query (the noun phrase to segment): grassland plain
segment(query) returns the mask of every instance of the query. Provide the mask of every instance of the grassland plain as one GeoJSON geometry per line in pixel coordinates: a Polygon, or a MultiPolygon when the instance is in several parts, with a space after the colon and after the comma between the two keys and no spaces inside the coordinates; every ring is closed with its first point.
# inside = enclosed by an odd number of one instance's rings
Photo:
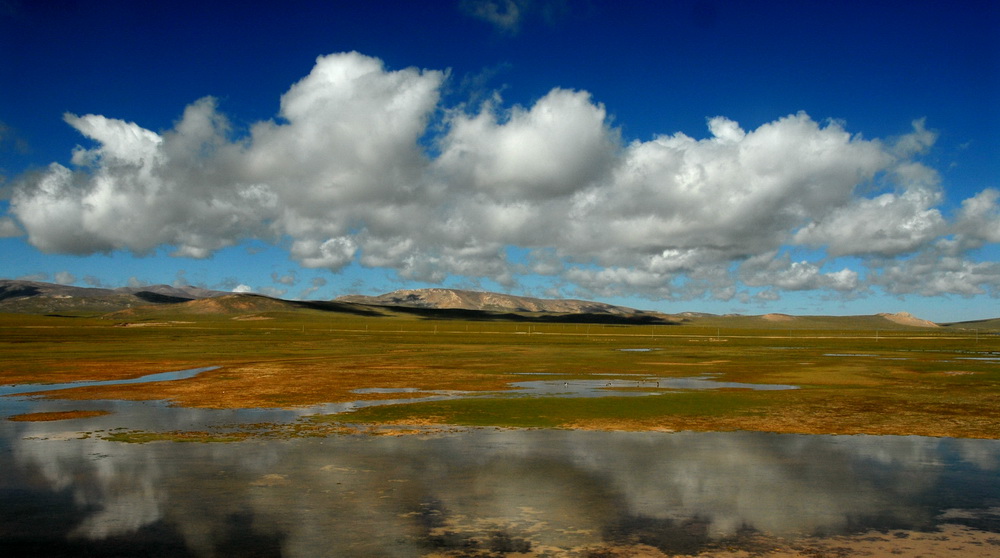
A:
{"type": "Polygon", "coordinates": [[[338,432],[351,424],[491,426],[639,430],[749,430],[792,433],[879,434],[1000,438],[1000,339],[994,330],[907,327],[879,318],[801,318],[779,321],[747,317],[707,317],[675,325],[609,325],[507,320],[443,319],[389,311],[351,312],[311,310],[194,314],[162,309],[107,316],[49,316],[0,314],[0,384],[41,383],[132,378],[151,373],[207,366],[220,366],[191,379],[158,383],[76,388],[46,395],[63,399],[171,400],[175,405],[210,408],[300,407],[333,402],[424,397],[426,393],[396,392],[392,389],[449,390],[493,395],[372,407],[345,414],[317,416],[295,428],[296,433],[338,432]],[[766,391],[744,389],[670,390],[645,381],[628,388],[654,397],[505,397],[511,382],[538,379],[565,381],[604,379],[624,383],[640,378],[688,377],[711,374],[719,381],[759,384],[794,384],[801,389],[766,391]]]}

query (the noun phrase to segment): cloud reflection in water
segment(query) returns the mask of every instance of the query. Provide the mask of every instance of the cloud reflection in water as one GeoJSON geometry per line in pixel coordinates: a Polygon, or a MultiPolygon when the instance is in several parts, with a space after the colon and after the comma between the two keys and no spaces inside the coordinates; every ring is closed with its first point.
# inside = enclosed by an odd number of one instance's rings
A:
{"type": "Polygon", "coordinates": [[[411,556],[478,545],[496,550],[579,548],[604,542],[644,542],[668,551],[690,551],[748,528],[772,534],[831,533],[858,527],[915,528],[931,526],[943,509],[982,506],[1000,500],[1000,445],[997,441],[865,436],[838,437],[734,433],[626,433],[522,430],[484,430],[397,438],[353,436],[230,444],[124,444],[95,439],[26,439],[31,427],[14,432],[5,425],[0,507],[18,498],[51,499],[51,493],[72,494],[70,509],[45,509],[22,537],[65,538],[78,546],[155,529],[174,546],[199,556],[211,556],[240,544],[273,545],[285,556],[348,555],[411,556]]]}

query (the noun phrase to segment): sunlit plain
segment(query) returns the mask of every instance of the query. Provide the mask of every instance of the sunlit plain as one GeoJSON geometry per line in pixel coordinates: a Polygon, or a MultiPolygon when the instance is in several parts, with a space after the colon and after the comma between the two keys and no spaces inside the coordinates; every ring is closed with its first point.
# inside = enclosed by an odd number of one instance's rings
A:
{"type": "Polygon", "coordinates": [[[676,431],[747,430],[790,433],[881,434],[1000,438],[1000,369],[1000,337],[991,329],[901,327],[877,317],[843,318],[799,318],[787,323],[752,317],[702,317],[677,325],[622,325],[540,323],[525,315],[524,321],[433,319],[378,310],[368,315],[314,311],[195,315],[150,309],[139,314],[90,317],[0,315],[0,384],[122,379],[158,372],[219,365],[191,379],[157,383],[83,387],[48,395],[62,399],[169,400],[173,405],[208,408],[301,408],[325,403],[381,399],[414,399],[413,403],[371,407],[348,413],[312,417],[314,427],[348,424],[421,424],[676,431]],[[513,383],[532,380],[589,381],[597,379],[616,383],[615,390],[646,392],[650,397],[598,397],[511,396],[513,383]],[[679,390],[658,386],[656,379],[691,377],[754,384],[792,384],[800,389],[763,391],[745,389],[679,390]],[[434,390],[468,394],[437,401],[418,401],[434,390]]]}

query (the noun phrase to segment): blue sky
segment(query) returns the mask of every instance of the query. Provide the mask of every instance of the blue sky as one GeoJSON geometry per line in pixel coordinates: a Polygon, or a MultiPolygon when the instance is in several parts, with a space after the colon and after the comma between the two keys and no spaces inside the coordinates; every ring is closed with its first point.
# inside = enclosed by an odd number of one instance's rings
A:
{"type": "Polygon", "coordinates": [[[586,298],[669,312],[852,314],[905,311],[939,322],[1000,317],[1000,68],[1000,9],[996,2],[635,2],[488,0],[409,2],[73,2],[0,0],[0,276],[106,287],[164,283],[315,299],[433,286],[494,290],[533,296],[586,298]]]}

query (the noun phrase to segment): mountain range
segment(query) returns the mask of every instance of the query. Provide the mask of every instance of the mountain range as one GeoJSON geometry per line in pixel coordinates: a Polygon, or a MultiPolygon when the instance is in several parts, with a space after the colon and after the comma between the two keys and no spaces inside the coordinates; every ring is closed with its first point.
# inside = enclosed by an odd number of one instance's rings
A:
{"type": "Polygon", "coordinates": [[[38,314],[67,313],[89,313],[112,312],[126,308],[145,305],[178,303],[199,299],[228,295],[229,293],[193,287],[185,287],[179,288],[163,285],[136,287],[125,287],[114,289],[81,287],[23,280],[0,280],[0,312],[38,314]]]}
{"type": "Polygon", "coordinates": [[[576,300],[551,300],[492,293],[447,289],[430,289],[398,291],[378,296],[349,295],[330,301],[306,301],[286,300],[254,294],[217,291],[192,287],[175,287],[160,285],[111,289],[79,287],[19,280],[0,280],[0,313],[59,315],[104,315],[115,318],[128,316],[143,308],[170,306],[179,313],[198,314],[240,314],[305,309],[371,314],[378,308],[390,309],[398,313],[444,318],[491,319],[525,319],[527,313],[536,321],[554,321],[610,323],[674,323],[667,315],[596,302],[576,300]]]}
{"type": "Polygon", "coordinates": [[[851,322],[860,327],[905,328],[909,327],[930,328],[945,326],[973,327],[979,329],[1000,329],[1000,319],[937,325],[904,312],[869,316],[824,316],[800,317],[783,314],[767,314],[760,316],[722,316],[693,312],[667,314],[592,301],[568,299],[545,299],[488,292],[440,288],[401,290],[376,296],[353,295],[341,296],[332,301],[295,301],[244,293],[234,293],[188,286],[182,287],[159,285],[110,289],[80,287],[20,280],[0,280],[0,313],[55,315],[107,315],[113,317],[145,308],[171,306],[179,313],[244,315],[256,312],[290,311],[307,309],[375,315],[381,309],[433,318],[500,319],[571,322],[642,324],[714,323],[724,320],[733,326],[756,327],[805,327],[809,324],[840,328],[851,322]]]}
{"type": "Polygon", "coordinates": [[[335,301],[369,305],[426,308],[477,310],[496,312],[537,312],[571,314],[581,313],[598,314],[608,314],[624,316],[638,316],[652,313],[625,307],[590,301],[567,299],[543,299],[487,292],[439,288],[400,290],[376,296],[352,295],[338,297],[335,301]]]}

